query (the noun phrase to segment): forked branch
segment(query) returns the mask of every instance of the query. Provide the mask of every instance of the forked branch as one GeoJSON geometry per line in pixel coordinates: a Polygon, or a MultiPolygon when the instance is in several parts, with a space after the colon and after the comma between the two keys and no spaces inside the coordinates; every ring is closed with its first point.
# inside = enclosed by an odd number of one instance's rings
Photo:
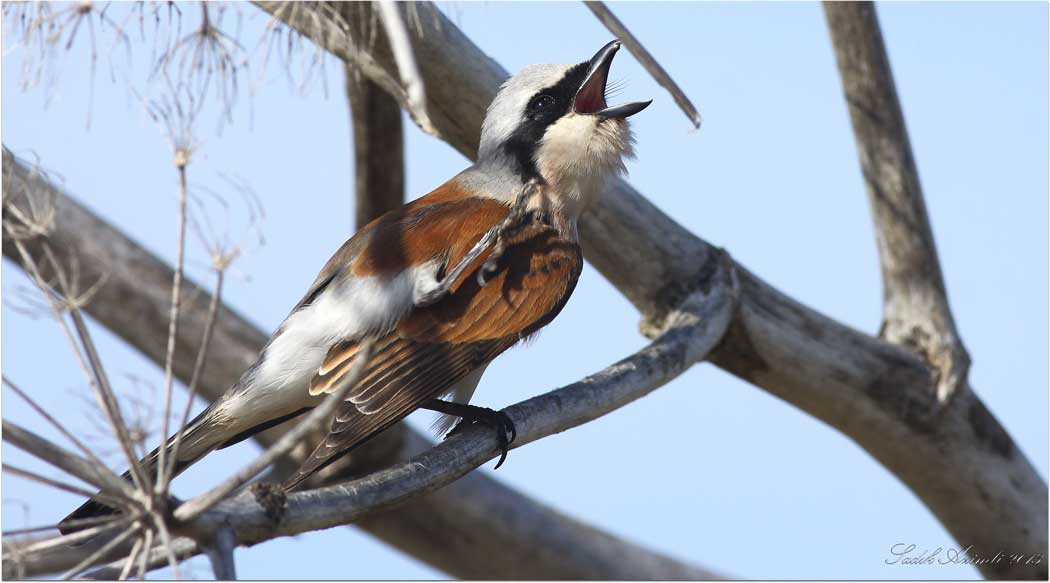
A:
{"type": "Polygon", "coordinates": [[[880,336],[914,352],[931,364],[937,373],[936,394],[941,406],[966,384],[971,359],[958,334],[949,305],[943,276],[903,115],[874,5],[870,2],[825,2],[824,9],[835,52],[875,224],[883,287],[883,321],[880,336]]]}

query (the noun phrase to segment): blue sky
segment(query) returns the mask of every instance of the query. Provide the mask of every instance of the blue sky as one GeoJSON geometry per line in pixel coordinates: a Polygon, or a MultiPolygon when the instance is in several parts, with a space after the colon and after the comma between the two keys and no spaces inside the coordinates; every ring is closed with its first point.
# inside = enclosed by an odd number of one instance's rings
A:
{"type": "MultiPolygon", "coordinates": [[[[612,3],[612,7],[683,87],[705,116],[703,129],[693,132],[681,112],[625,51],[614,64],[612,78],[627,81],[619,99],[655,98],[653,106],[635,118],[638,158],[629,164],[632,184],[672,217],[793,297],[863,331],[875,332],[880,324],[881,290],[870,215],[829,39],[818,3],[612,3]]],[[[955,546],[953,540],[910,491],[850,440],[783,402],[705,363],[649,396],[598,421],[516,450],[495,476],[532,496],[623,537],[734,576],[757,578],[975,578],[969,566],[887,566],[890,546],[903,542],[926,548],[955,546]]],[[[1046,3],[880,3],[879,13],[958,327],[974,359],[972,384],[1044,478],[1047,474],[1048,230],[1047,7],[1046,3]]],[[[233,122],[217,133],[213,106],[198,127],[200,148],[189,169],[191,183],[231,195],[235,223],[243,222],[244,211],[221,175],[235,176],[252,187],[267,213],[259,228],[267,241],[237,262],[225,299],[263,329],[273,330],[331,254],[353,230],[351,137],[339,66],[327,61],[327,95],[318,77],[296,92],[273,64],[264,79],[243,86],[233,122]]],[[[175,258],[175,176],[166,139],[124,80],[110,81],[107,43],[101,43],[98,73],[92,86],[86,45],[81,42],[62,61],[54,91],[20,88],[21,49],[7,49],[2,60],[3,143],[25,157],[35,152],[76,197],[163,258],[175,258]]],[[[490,367],[474,399],[480,405],[501,407],[573,381],[644,346],[635,309],[590,266],[563,314],[529,346],[510,351],[490,367]]],[[[452,3],[441,8],[486,52],[512,72],[534,62],[579,62],[612,38],[581,3],[452,3]]],[[[351,528],[338,528],[237,550],[239,574],[246,578],[435,578],[441,574],[351,528]]],[[[29,318],[9,307],[26,279],[6,260],[3,265],[2,370],[73,427],[98,434],[89,420],[85,383],[53,321],[29,318]]],[[[459,154],[408,124],[406,151],[408,197],[423,195],[468,164],[459,154]]],[[[4,477],[3,527],[14,528],[56,520],[79,502],[73,497],[4,477]]],[[[115,378],[135,376],[158,388],[163,378],[158,369],[101,327],[95,327],[104,360],[115,378]]],[[[211,456],[175,484],[178,495],[200,492],[250,456],[255,446],[247,444],[211,456]]],[[[134,33],[130,80],[144,94],[152,44],[134,33]]],[[[252,50],[268,17],[244,5],[243,43],[252,50]]],[[[5,389],[3,416],[40,428],[26,408],[5,389]]],[[[191,276],[209,282],[200,245],[190,245],[191,276]]],[[[5,459],[28,467],[33,463],[5,446],[5,459]]],[[[431,419],[422,414],[410,420],[423,429],[431,419]]],[[[205,562],[196,561],[198,575],[210,574],[205,562]]]]}

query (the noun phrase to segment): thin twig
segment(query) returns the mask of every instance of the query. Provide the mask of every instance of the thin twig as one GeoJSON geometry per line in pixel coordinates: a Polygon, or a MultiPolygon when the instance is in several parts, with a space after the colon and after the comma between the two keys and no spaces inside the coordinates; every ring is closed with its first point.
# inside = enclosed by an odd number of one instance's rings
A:
{"type": "MultiPolygon", "coordinates": [[[[174,355],[178,331],[178,322],[181,304],[181,294],[183,277],[187,210],[186,212],[187,189],[186,170],[190,155],[180,148],[176,148],[175,164],[178,172],[178,216],[176,261],[173,279],[166,353],[164,371],[164,402],[161,439],[167,439],[169,432],[169,421],[172,395],[174,355]]],[[[156,494],[161,495],[166,491],[170,475],[169,469],[173,468],[174,462],[169,468],[167,462],[167,448],[163,444],[159,450],[157,473],[156,494]]]]}
{"type": "Polygon", "coordinates": [[[477,281],[481,287],[485,287],[497,271],[499,262],[505,250],[505,237],[509,231],[519,228],[527,212],[529,200],[541,185],[540,179],[532,178],[525,185],[515,200],[507,216],[490,232],[494,232],[494,241],[493,250],[482,265],[477,274],[477,281]]]}
{"type": "Polygon", "coordinates": [[[677,104],[687,116],[696,129],[701,128],[702,120],[700,114],[684,92],[659,63],[630,31],[611,11],[602,1],[584,1],[585,4],[606,28],[620,40],[654,79],[671,94],[677,104]]]}
{"type": "Polygon", "coordinates": [[[179,579],[179,573],[178,561],[173,549],[173,541],[164,518],[158,516],[154,516],[154,521],[157,531],[160,536],[161,542],[168,560],[169,565],[172,570],[172,575],[174,579],[179,579]]]}
{"type": "MultiPolygon", "coordinates": [[[[116,397],[94,342],[84,320],[78,303],[71,303],[66,306],[90,367],[100,389],[99,394],[108,415],[115,435],[128,460],[131,473],[139,488],[146,492],[151,481],[141,467],[116,397]]],[[[68,281],[49,245],[44,244],[43,250],[58,279],[61,291],[68,296],[73,290],[72,282],[68,281]]]]}
{"type": "Polygon", "coordinates": [[[485,286],[489,278],[496,268],[496,264],[503,251],[503,236],[507,230],[515,226],[524,217],[528,201],[540,184],[533,178],[520,191],[504,220],[490,228],[475,244],[468,252],[445,276],[435,287],[419,295],[413,302],[418,307],[430,306],[445,297],[453,285],[465,271],[488,249],[494,249],[477,273],[479,284],[485,286]]]}
{"type": "MultiPolygon", "coordinates": [[[[4,375],[1,381],[5,384],[26,402],[35,411],[44,418],[65,437],[70,441],[83,453],[102,470],[109,470],[109,468],[95,455],[93,451],[84,444],[71,433],[60,423],[4,375]]],[[[113,479],[121,479],[114,472],[113,479]]]]}
{"type": "Polygon", "coordinates": [[[106,375],[96,348],[79,309],[71,309],[70,313],[73,323],[94,372],[100,383],[105,400],[105,406],[109,409],[109,413],[116,437],[129,462],[129,469],[139,488],[144,492],[148,491],[151,480],[147,473],[143,469],[134,450],[134,444],[130,436],[111,386],[106,375]]]}
{"type": "MultiPolygon", "coordinates": [[[[80,317],[79,308],[75,303],[67,302],[64,307],[73,316],[74,324],[80,323],[78,330],[79,345],[63,315],[63,306],[58,303],[49,285],[44,279],[39,268],[22,241],[17,239],[13,242],[31,278],[48,300],[54,316],[59,324],[91,386],[129,462],[132,476],[137,485],[141,490],[145,477],[139,467],[137,458],[132,450],[119,408],[100,361],[98,361],[90,336],[80,317]]],[[[44,244],[43,248],[59,280],[60,290],[68,290],[69,286],[58,263],[48,245],[44,244]]]]}
{"type": "Polygon", "coordinates": [[[94,493],[71,484],[67,484],[51,478],[5,463],[1,465],[3,471],[29,480],[36,481],[45,485],[74,494],[90,498],[94,498],[98,500],[122,507],[127,505],[126,501],[118,497],[109,495],[104,493],[94,493]]]}
{"type": "Polygon", "coordinates": [[[209,306],[202,339],[195,363],[188,389],[188,396],[181,420],[171,448],[171,454],[169,462],[164,472],[165,483],[172,478],[179,452],[193,402],[197,394],[200,379],[207,357],[216,317],[220,305],[224,279],[224,269],[216,269],[217,278],[213,295],[209,306]]]}
{"type": "Polygon", "coordinates": [[[134,517],[121,516],[108,523],[66,535],[46,538],[36,541],[18,549],[18,553],[23,555],[31,553],[38,553],[58,548],[67,549],[101,535],[134,522],[134,517]]]}
{"type": "Polygon", "coordinates": [[[144,536],[136,539],[136,540],[127,558],[125,559],[124,564],[118,576],[118,580],[122,581],[127,579],[132,569],[140,551],[142,551],[145,540],[144,536]]]}
{"type": "Polygon", "coordinates": [[[319,429],[324,422],[328,421],[349,390],[357,383],[371,355],[374,340],[370,338],[364,341],[351,369],[339,387],[294,428],[284,435],[265,452],[233,476],[209,491],[179,506],[174,512],[175,519],[184,522],[190,521],[209,509],[245,484],[277,459],[285,455],[298,445],[308,435],[319,429]]]}
{"type": "MultiPolygon", "coordinates": [[[[100,516],[64,521],[64,524],[72,528],[83,526],[93,526],[125,518],[122,515],[110,514],[104,516],[100,516]]],[[[2,532],[4,537],[24,535],[52,530],[57,530],[57,526],[53,524],[41,526],[31,527],[16,529],[6,529],[2,532]]],[[[90,495],[95,497],[95,494],[90,495]]]]}
{"type": "Polygon", "coordinates": [[[145,540],[142,553],[140,558],[139,573],[138,575],[140,580],[144,580],[147,570],[149,556],[151,552],[154,538],[154,532],[150,529],[146,529],[145,540]]]}
{"type": "Polygon", "coordinates": [[[121,544],[128,538],[138,533],[138,528],[130,528],[114,538],[62,575],[61,579],[66,580],[70,579],[86,569],[91,567],[95,562],[121,544]]]}
{"type": "Polygon", "coordinates": [[[440,138],[440,134],[428,116],[426,106],[426,97],[423,83],[405,25],[396,4],[391,0],[380,0],[376,3],[378,12],[398,68],[400,76],[407,98],[407,108],[413,119],[425,133],[440,138]]]}
{"type": "Polygon", "coordinates": [[[90,484],[112,495],[121,496],[127,501],[138,501],[140,496],[127,481],[121,479],[107,470],[103,470],[87,460],[67,451],[45,439],[7,420],[2,420],[3,440],[90,484]]]}

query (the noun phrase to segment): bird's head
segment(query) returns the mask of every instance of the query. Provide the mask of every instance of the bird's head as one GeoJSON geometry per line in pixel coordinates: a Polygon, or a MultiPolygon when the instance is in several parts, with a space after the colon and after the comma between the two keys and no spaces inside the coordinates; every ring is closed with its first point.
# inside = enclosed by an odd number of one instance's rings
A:
{"type": "Polygon", "coordinates": [[[508,168],[523,181],[538,177],[565,201],[555,202],[583,208],[609,176],[624,172],[624,158],[633,156],[633,140],[626,118],[646,108],[652,101],[635,102],[611,107],[606,103],[606,88],[611,64],[621,42],[613,41],[604,46],[588,61],[574,65],[530,65],[506,81],[489,107],[482,129],[479,160],[508,168]]]}

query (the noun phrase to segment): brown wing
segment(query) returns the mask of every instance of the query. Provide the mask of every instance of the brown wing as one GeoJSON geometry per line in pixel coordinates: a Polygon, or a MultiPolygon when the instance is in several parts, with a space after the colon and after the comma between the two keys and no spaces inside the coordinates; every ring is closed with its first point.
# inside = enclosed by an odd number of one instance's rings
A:
{"type": "MultiPolygon", "coordinates": [[[[553,227],[536,221],[508,238],[496,275],[484,288],[477,284],[475,272],[485,256],[455,284],[450,295],[433,305],[413,310],[391,333],[377,340],[364,376],[340,408],[325,439],[286,485],[289,489],[372,436],[384,430],[424,404],[448,392],[459,380],[551,321],[560,311],[575,287],[583,262],[578,245],[561,238],[553,227]]],[[[332,391],[350,368],[359,347],[355,342],[334,346],[310,386],[311,394],[332,391]]],[[[448,260],[452,265],[468,250],[468,245],[448,260]]]]}

